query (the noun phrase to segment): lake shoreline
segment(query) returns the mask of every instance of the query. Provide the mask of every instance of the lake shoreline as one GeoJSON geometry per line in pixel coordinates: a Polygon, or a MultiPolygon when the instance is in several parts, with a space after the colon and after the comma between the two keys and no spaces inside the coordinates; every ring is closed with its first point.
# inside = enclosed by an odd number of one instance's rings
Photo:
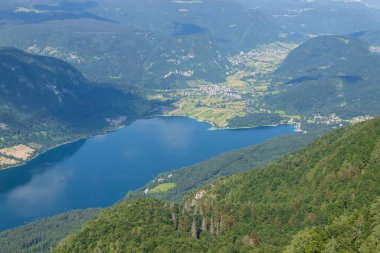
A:
{"type": "Polygon", "coordinates": [[[253,129],[267,127],[276,127],[280,126],[293,125],[293,124],[286,123],[282,123],[269,125],[249,126],[245,127],[219,127],[214,124],[211,122],[206,120],[202,120],[198,118],[192,116],[184,115],[168,115],[162,114],[164,115],[151,116],[143,118],[144,119],[146,119],[158,117],[180,117],[192,119],[197,121],[198,122],[202,123],[206,123],[210,125],[212,127],[207,130],[213,131],[222,130],[236,130],[253,129]]]}
{"type": "MultiPolygon", "coordinates": [[[[43,155],[55,149],[78,142],[87,140],[94,137],[103,135],[117,131],[127,126],[128,124],[119,127],[115,129],[109,130],[107,130],[103,132],[95,134],[91,134],[87,136],[85,136],[61,143],[46,149],[42,151],[38,152],[26,160],[15,165],[8,166],[3,168],[0,168],[0,172],[5,170],[14,169],[25,165],[29,163],[43,155]]],[[[131,122],[132,123],[135,121],[131,122]]]]}
{"type": "Polygon", "coordinates": [[[96,134],[92,134],[61,143],[42,151],[37,153],[28,159],[24,161],[17,164],[1,168],[0,167],[0,172],[5,170],[14,169],[23,166],[45,154],[48,152],[63,146],[75,143],[76,142],[83,141],[94,137],[103,135],[117,131],[139,120],[150,119],[160,117],[164,118],[168,117],[168,118],[172,117],[187,118],[194,120],[201,123],[206,123],[210,125],[209,131],[230,130],[243,130],[260,128],[265,127],[276,127],[280,126],[293,125],[291,124],[283,124],[267,125],[247,127],[238,127],[234,128],[226,127],[219,127],[209,121],[199,119],[191,116],[183,115],[168,115],[162,114],[164,115],[156,115],[139,118],[133,121],[128,123],[129,124],[122,125],[114,129],[106,130],[102,132],[96,134]]]}
{"type": "Polygon", "coordinates": [[[107,131],[77,134],[76,136],[70,136],[64,144],[51,146],[51,148],[33,156],[29,163],[13,166],[2,172],[2,180],[7,183],[2,186],[2,193],[4,198],[0,199],[0,214],[6,218],[0,226],[4,230],[67,211],[92,207],[108,207],[121,200],[130,191],[138,189],[143,186],[163,172],[171,171],[198,163],[212,158],[219,154],[263,142],[279,135],[293,133],[293,128],[289,126],[281,126],[277,129],[270,127],[240,131],[209,131],[210,125],[188,117],[174,116],[154,116],[128,122],[126,126],[108,128],[107,131]],[[18,214],[19,209],[25,211],[29,209],[33,211],[33,215],[26,217],[18,214]],[[43,207],[47,201],[51,203],[52,208],[47,210],[43,207]],[[12,203],[22,203],[24,207],[20,207],[12,203]]]}

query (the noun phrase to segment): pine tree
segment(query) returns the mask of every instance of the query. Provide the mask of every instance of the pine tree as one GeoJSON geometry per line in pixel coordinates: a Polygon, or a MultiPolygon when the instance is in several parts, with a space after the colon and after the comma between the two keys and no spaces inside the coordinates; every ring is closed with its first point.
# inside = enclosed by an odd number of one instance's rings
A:
{"type": "Polygon", "coordinates": [[[177,217],[176,213],[172,212],[171,214],[172,218],[172,221],[175,228],[177,229],[178,226],[177,217]]]}
{"type": "Polygon", "coordinates": [[[256,247],[260,245],[259,240],[256,234],[253,233],[250,237],[250,243],[254,246],[256,247]]]}
{"type": "Polygon", "coordinates": [[[198,239],[198,233],[197,231],[196,220],[194,216],[193,220],[191,230],[192,237],[195,239],[198,239]]]}
{"type": "Polygon", "coordinates": [[[219,225],[220,233],[224,232],[223,231],[224,221],[223,223],[223,218],[221,215],[219,225]]]}
{"type": "Polygon", "coordinates": [[[190,222],[189,224],[189,219],[187,215],[185,215],[182,219],[179,226],[180,230],[185,231],[185,232],[188,231],[189,226],[190,222]]]}
{"type": "Polygon", "coordinates": [[[278,214],[275,218],[274,222],[276,226],[276,227],[280,228],[282,225],[282,221],[280,216],[278,214]]]}
{"type": "Polygon", "coordinates": [[[202,219],[202,223],[201,228],[202,232],[207,232],[207,220],[203,215],[202,219]]]}
{"type": "Polygon", "coordinates": [[[215,217],[211,216],[210,223],[210,234],[212,234],[212,236],[215,232],[214,222],[214,218],[215,217]]]}

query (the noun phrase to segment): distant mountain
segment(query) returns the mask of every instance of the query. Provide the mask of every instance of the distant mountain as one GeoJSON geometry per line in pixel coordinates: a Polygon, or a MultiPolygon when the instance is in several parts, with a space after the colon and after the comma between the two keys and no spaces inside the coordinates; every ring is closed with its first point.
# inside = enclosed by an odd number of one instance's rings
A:
{"type": "Polygon", "coordinates": [[[185,80],[202,80],[214,82],[223,82],[228,73],[232,70],[231,65],[226,56],[219,48],[217,44],[209,33],[202,33],[188,35],[184,34],[175,36],[161,41],[151,52],[150,58],[145,62],[142,82],[144,86],[152,88],[157,87],[169,88],[186,86],[185,80]]]}
{"type": "Polygon", "coordinates": [[[1,77],[0,84],[1,88],[0,99],[3,106],[11,107],[18,111],[29,114],[44,117],[59,119],[74,125],[86,124],[88,120],[96,122],[101,121],[100,125],[106,125],[105,117],[110,117],[120,115],[134,99],[134,95],[129,95],[132,100],[128,102],[128,95],[116,90],[109,88],[100,88],[90,84],[90,82],[85,79],[80,72],[70,65],[60,60],[54,58],[31,55],[19,50],[10,48],[2,48],[0,51],[0,73],[1,77]]]}
{"type": "Polygon", "coordinates": [[[367,42],[372,46],[376,47],[380,47],[380,30],[378,29],[374,30],[368,31],[363,31],[351,34],[350,36],[354,37],[359,38],[367,42]]]}
{"type": "Polygon", "coordinates": [[[9,48],[0,48],[0,125],[0,133],[2,137],[0,141],[0,148],[7,148],[21,144],[27,144],[40,151],[64,142],[104,131],[106,129],[113,129],[117,126],[133,120],[150,110],[150,104],[136,94],[126,93],[110,88],[101,88],[85,79],[80,72],[71,65],[55,58],[32,55],[17,49],[9,48]]]}
{"type": "Polygon", "coordinates": [[[137,251],[156,252],[288,252],[296,253],[313,252],[361,252],[376,253],[380,249],[378,228],[379,224],[380,173],[379,169],[380,118],[348,128],[341,128],[321,138],[300,151],[289,155],[262,169],[250,171],[242,174],[220,179],[188,195],[180,206],[152,199],[136,200],[120,203],[103,212],[84,226],[80,232],[70,236],[59,244],[52,252],[133,252],[137,251]]]}
{"type": "Polygon", "coordinates": [[[176,23],[187,24],[186,32],[190,31],[195,27],[201,28],[201,30],[208,30],[214,39],[226,54],[236,54],[242,51],[251,49],[258,45],[280,40],[284,38],[280,35],[283,31],[258,9],[248,9],[244,8],[240,5],[228,0],[176,1],[172,0],[162,0],[158,1],[146,0],[132,0],[126,1],[120,0],[116,0],[111,3],[107,1],[100,1],[95,11],[99,15],[109,17],[124,25],[128,24],[143,30],[153,32],[157,32],[169,36],[176,34],[176,23]]]}
{"type": "Polygon", "coordinates": [[[177,34],[169,37],[161,34],[153,33],[126,27],[117,24],[88,20],[75,21],[71,20],[66,21],[46,22],[42,24],[35,24],[15,25],[11,24],[0,26],[1,38],[0,45],[12,46],[26,50],[31,53],[56,57],[69,62],[74,65],[89,79],[93,81],[110,84],[126,90],[132,87],[139,88],[163,88],[185,86],[187,80],[203,80],[216,82],[224,80],[231,67],[229,62],[209,32],[190,33],[183,29],[191,29],[185,24],[177,24],[177,34]]]}
{"type": "Polygon", "coordinates": [[[231,0],[241,4],[248,8],[257,8],[269,18],[278,26],[287,31],[293,33],[298,33],[306,35],[323,35],[330,34],[343,35],[360,31],[377,29],[380,25],[380,14],[379,4],[378,0],[361,0],[357,1],[337,0],[312,0],[308,1],[300,0],[231,0]]]}
{"type": "Polygon", "coordinates": [[[92,1],[82,2],[58,1],[52,1],[46,3],[42,3],[37,1],[19,1],[12,1],[0,6],[0,22],[12,22],[28,24],[41,23],[49,21],[70,20],[77,20],[82,19],[97,20],[107,22],[114,22],[114,21],[87,11],[87,10],[97,6],[97,3],[92,1]]]}
{"type": "Polygon", "coordinates": [[[345,36],[320,36],[306,42],[291,52],[273,76],[273,82],[277,84],[281,92],[277,95],[269,96],[265,99],[266,104],[275,109],[280,109],[292,114],[300,114],[306,116],[316,114],[329,115],[333,113],[343,117],[353,117],[363,115],[380,115],[380,105],[377,100],[380,95],[379,75],[380,67],[380,51],[374,49],[368,43],[356,38],[345,36]]]}

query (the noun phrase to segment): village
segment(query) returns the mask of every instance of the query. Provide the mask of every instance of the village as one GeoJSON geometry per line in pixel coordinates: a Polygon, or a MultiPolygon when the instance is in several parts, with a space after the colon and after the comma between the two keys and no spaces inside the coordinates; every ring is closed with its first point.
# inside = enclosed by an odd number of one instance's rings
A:
{"type": "Polygon", "coordinates": [[[225,85],[209,84],[205,84],[198,87],[199,88],[187,89],[183,89],[176,92],[178,96],[191,98],[198,97],[217,97],[229,100],[231,101],[236,100],[241,100],[242,98],[240,92],[236,90],[225,85]]]}
{"type": "Polygon", "coordinates": [[[347,119],[343,119],[335,114],[334,113],[328,116],[323,116],[320,114],[313,115],[312,117],[306,120],[307,123],[312,124],[337,125],[342,124],[341,126],[345,123],[355,124],[370,120],[374,118],[374,117],[367,115],[363,116],[359,116],[347,119]]]}
{"type": "Polygon", "coordinates": [[[237,55],[229,58],[230,62],[235,66],[241,66],[248,68],[254,69],[258,73],[264,74],[272,72],[276,69],[278,65],[282,63],[285,58],[289,53],[292,50],[298,46],[298,44],[290,43],[275,42],[265,45],[259,47],[254,49],[247,52],[241,52],[237,55]]]}

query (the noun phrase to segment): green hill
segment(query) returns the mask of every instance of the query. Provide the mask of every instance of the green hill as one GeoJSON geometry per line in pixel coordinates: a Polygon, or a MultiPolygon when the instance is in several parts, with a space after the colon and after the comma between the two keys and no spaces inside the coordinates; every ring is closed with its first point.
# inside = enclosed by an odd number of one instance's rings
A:
{"type": "Polygon", "coordinates": [[[16,253],[20,252],[29,253],[35,253],[48,252],[63,238],[67,236],[71,233],[77,232],[81,228],[82,224],[95,216],[100,211],[97,209],[87,209],[83,210],[73,211],[31,223],[21,227],[3,232],[0,233],[0,253],[16,253]]]}
{"type": "Polygon", "coordinates": [[[317,250],[324,252],[380,252],[380,197],[371,204],[349,214],[342,215],[327,226],[309,228],[299,232],[294,236],[290,245],[288,245],[285,252],[290,253],[313,252],[317,250]]]}
{"type": "MultiPolygon", "coordinates": [[[[295,134],[280,137],[257,145],[225,153],[207,161],[188,167],[174,171],[161,174],[153,181],[147,184],[147,186],[139,190],[130,192],[125,199],[152,198],[158,198],[169,201],[181,202],[184,196],[190,192],[220,177],[260,167],[269,163],[283,156],[292,151],[304,146],[321,134],[295,134]],[[170,182],[176,187],[168,191],[155,193],[149,192],[148,196],[145,196],[144,191],[147,187],[152,188],[168,186],[170,182]],[[165,184],[158,182],[158,178],[165,178],[165,184]]],[[[52,217],[46,220],[42,220],[0,233],[0,253],[11,253],[32,252],[37,249],[41,252],[48,252],[50,248],[56,246],[58,242],[67,236],[66,229],[63,228],[69,219],[73,221],[70,225],[70,232],[78,232],[83,224],[89,220],[92,216],[83,216],[83,219],[77,219],[78,215],[88,212],[84,209],[83,211],[71,212],[52,217]],[[10,236],[17,238],[17,240],[7,241],[10,236]]]]}
{"type": "Polygon", "coordinates": [[[252,169],[260,168],[282,157],[291,152],[298,150],[322,135],[322,133],[310,133],[308,134],[294,134],[277,137],[263,143],[240,149],[221,154],[213,158],[195,165],[163,173],[159,175],[152,181],[147,184],[139,190],[129,192],[125,199],[131,199],[147,197],[149,198],[153,197],[168,201],[181,202],[184,196],[198,188],[213,181],[218,178],[232,175],[252,169]],[[146,196],[145,189],[154,189],[162,184],[174,184],[175,187],[167,191],[155,192],[149,191],[146,196]]]}
{"type": "MultiPolygon", "coordinates": [[[[11,148],[21,144],[26,145],[33,149],[35,154],[62,143],[108,130],[114,129],[120,125],[135,119],[150,110],[150,104],[136,94],[126,93],[110,88],[101,88],[86,80],[79,71],[69,64],[55,58],[31,55],[19,50],[11,48],[0,48],[0,73],[1,77],[0,84],[1,89],[0,96],[0,148],[11,148]]],[[[10,165],[12,165],[15,158],[18,162],[19,156],[12,155],[10,165]]],[[[0,160],[0,166],[7,164],[0,160]]]]}
{"type": "Polygon", "coordinates": [[[83,227],[80,232],[67,238],[53,252],[281,252],[287,248],[289,252],[335,252],[329,250],[335,247],[336,252],[378,252],[378,199],[380,195],[379,151],[380,143],[380,118],[347,128],[341,128],[321,138],[300,151],[293,153],[266,167],[230,177],[220,179],[187,196],[179,206],[148,199],[120,203],[106,211],[83,227]],[[351,243],[344,244],[345,240],[351,243]]]}
{"type": "Polygon", "coordinates": [[[380,66],[380,54],[370,50],[370,45],[359,39],[351,37],[333,36],[322,36],[309,40],[291,52],[273,76],[273,81],[279,88],[279,94],[265,97],[266,104],[274,109],[283,110],[290,114],[302,115],[308,117],[318,114],[327,115],[334,113],[343,118],[347,118],[365,115],[378,115],[380,111],[378,100],[380,93],[380,87],[378,82],[380,66]]]}
{"type": "Polygon", "coordinates": [[[118,106],[123,107],[129,104],[123,101],[127,96],[116,90],[108,88],[99,88],[93,85],[84,78],[80,72],[70,65],[62,61],[53,58],[30,55],[18,50],[10,48],[4,48],[0,50],[0,58],[1,64],[0,68],[2,92],[0,93],[0,97],[2,104],[6,104],[22,112],[38,115],[42,117],[53,118],[66,121],[73,125],[78,125],[81,120],[85,122],[89,120],[100,121],[102,125],[106,124],[104,117],[108,116],[110,117],[118,115],[124,109],[118,109],[118,106]]]}

